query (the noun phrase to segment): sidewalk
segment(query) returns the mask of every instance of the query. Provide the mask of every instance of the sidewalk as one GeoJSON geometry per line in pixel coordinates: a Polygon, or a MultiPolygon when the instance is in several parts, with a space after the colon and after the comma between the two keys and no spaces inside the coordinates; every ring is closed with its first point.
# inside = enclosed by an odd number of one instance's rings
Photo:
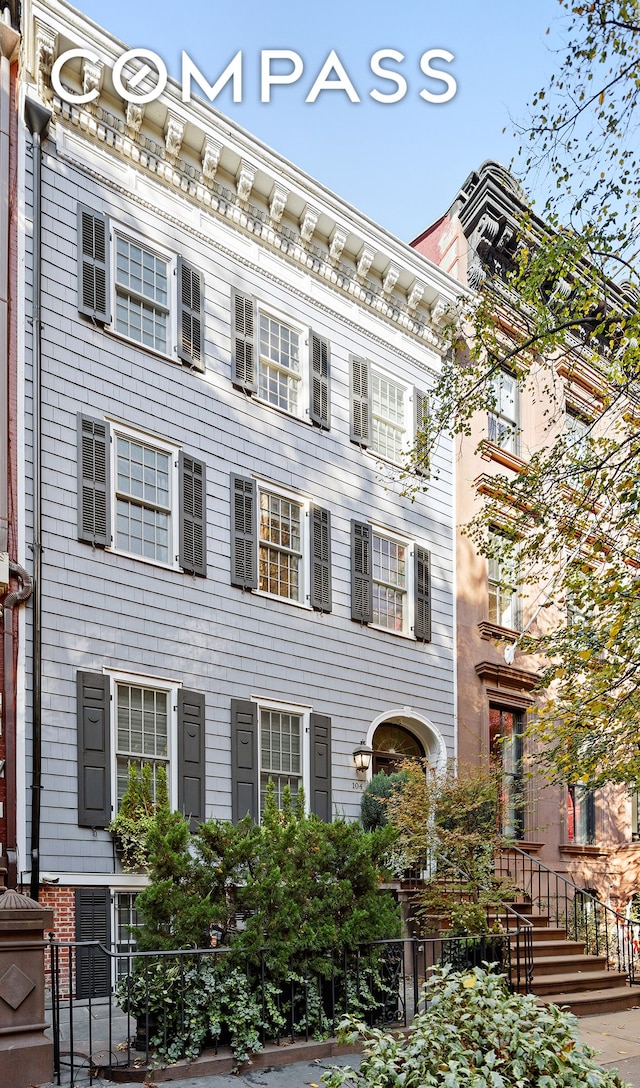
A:
{"type": "MultiPolygon", "coordinates": [[[[150,1073],[145,1083],[149,1086],[153,1084],[169,1083],[177,1088],[317,1088],[321,1088],[321,1074],[335,1064],[358,1067],[359,1053],[343,1053],[304,1060],[285,1065],[275,1064],[285,1056],[286,1048],[271,1048],[260,1057],[265,1066],[248,1066],[240,1074],[220,1073],[215,1075],[193,1076],[198,1064],[194,1062],[188,1071],[180,1067],[158,1070],[157,1075],[150,1073]]],[[[623,1012],[580,1018],[579,1031],[581,1040],[597,1052],[597,1059],[608,1068],[617,1069],[621,1078],[635,1088],[640,1088],[640,1007],[623,1012]]],[[[73,1085],[82,1088],[89,1083],[87,1069],[76,1071],[73,1085]]],[[[100,1088],[109,1088],[114,1082],[94,1077],[93,1084],[100,1088]]],[[[141,1082],[119,1081],[121,1088],[138,1088],[141,1082]]],[[[62,1084],[69,1088],[69,1079],[62,1077],[62,1084]]],[[[51,1084],[42,1088],[56,1088],[51,1084]]],[[[638,994],[640,1006],[640,988],[638,994]]]]}

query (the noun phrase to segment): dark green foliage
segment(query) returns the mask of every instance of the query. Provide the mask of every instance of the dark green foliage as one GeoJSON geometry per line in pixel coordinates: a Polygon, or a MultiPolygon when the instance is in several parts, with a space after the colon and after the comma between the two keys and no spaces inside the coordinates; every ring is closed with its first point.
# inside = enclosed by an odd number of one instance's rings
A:
{"type": "Polygon", "coordinates": [[[384,801],[390,797],[392,793],[401,789],[406,780],[406,775],[401,772],[388,775],[383,771],[373,775],[362,796],[360,817],[362,826],[366,831],[371,831],[384,826],[388,823],[386,808],[384,801]]]}
{"type": "MultiPolygon", "coordinates": [[[[186,819],[163,808],[154,819],[147,838],[150,884],[138,897],[137,910],[144,922],[135,933],[140,951],[209,948],[211,926],[222,932],[224,952],[193,970],[184,1008],[172,1012],[187,1029],[172,1028],[174,1049],[193,1055],[212,1028],[201,990],[216,994],[215,1017],[223,1018],[226,1028],[235,1002],[229,998],[228,978],[244,979],[253,1012],[257,992],[266,980],[266,1008],[247,1020],[247,1035],[237,1034],[234,1049],[238,1055],[255,1046],[258,1027],[277,1033],[286,1019],[295,1026],[303,1014],[309,1031],[326,1035],[330,1025],[321,980],[343,992],[350,987],[349,1008],[371,1009],[380,998],[381,976],[375,957],[367,959],[367,974],[352,984],[349,966],[345,975],[345,961],[351,962],[358,946],[400,935],[399,910],[390,894],[379,889],[379,874],[396,832],[389,826],[368,834],[357,824],[337,820],[330,824],[304,812],[304,799],[299,793],[294,809],[287,789],[280,812],[270,787],[260,827],[246,820],[237,825],[209,820],[192,837],[186,819]],[[291,998],[292,986],[297,988],[298,997],[291,998]]],[[[121,986],[121,1003],[138,1014],[145,992],[139,978],[150,970],[138,959],[132,992],[121,986]]],[[[166,996],[162,964],[151,960],[156,1008],[166,996]]]]}

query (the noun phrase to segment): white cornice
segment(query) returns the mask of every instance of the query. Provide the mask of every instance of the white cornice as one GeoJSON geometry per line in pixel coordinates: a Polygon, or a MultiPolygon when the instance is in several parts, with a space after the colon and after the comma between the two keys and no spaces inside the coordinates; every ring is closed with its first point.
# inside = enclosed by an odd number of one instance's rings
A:
{"type": "MultiPolygon", "coordinates": [[[[432,321],[432,312],[453,308],[465,289],[425,257],[410,248],[211,107],[197,100],[183,104],[179,84],[170,80],[160,99],[144,107],[128,106],[114,92],[111,77],[112,64],[127,48],[62,0],[31,0],[24,33],[32,39],[25,52],[31,78],[59,121],[80,130],[89,141],[187,197],[305,267],[307,271],[346,291],[353,299],[370,307],[419,340],[438,346],[441,331],[432,321]],[[102,64],[102,97],[90,107],[68,105],[53,95],[50,85],[51,62],[64,51],[81,46],[98,53],[102,64]]],[[[66,67],[65,76],[82,90],[83,71],[80,62],[66,67]]]]}

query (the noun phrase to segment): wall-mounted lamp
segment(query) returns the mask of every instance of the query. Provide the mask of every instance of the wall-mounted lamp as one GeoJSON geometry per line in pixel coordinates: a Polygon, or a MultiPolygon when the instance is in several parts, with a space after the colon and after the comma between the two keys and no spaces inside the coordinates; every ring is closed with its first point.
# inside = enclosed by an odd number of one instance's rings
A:
{"type": "Polygon", "coordinates": [[[372,750],[363,739],[359,746],[353,751],[353,757],[356,770],[359,774],[364,774],[370,767],[372,755],[372,750]]]}

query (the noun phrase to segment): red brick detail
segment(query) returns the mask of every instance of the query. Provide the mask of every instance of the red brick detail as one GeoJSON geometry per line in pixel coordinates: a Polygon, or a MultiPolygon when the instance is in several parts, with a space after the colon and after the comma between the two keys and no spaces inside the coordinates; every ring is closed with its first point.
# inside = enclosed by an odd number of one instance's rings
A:
{"type": "MultiPolygon", "coordinates": [[[[40,888],[39,897],[39,905],[53,910],[53,928],[52,932],[54,940],[63,944],[75,940],[75,888],[55,885],[45,885],[40,888]]],[[[74,981],[74,970],[70,968],[70,951],[63,947],[58,949],[57,960],[59,979],[59,995],[62,1000],[68,998],[74,981]]],[[[51,958],[48,952],[45,956],[45,985],[49,993],[51,989],[51,958]]]]}

